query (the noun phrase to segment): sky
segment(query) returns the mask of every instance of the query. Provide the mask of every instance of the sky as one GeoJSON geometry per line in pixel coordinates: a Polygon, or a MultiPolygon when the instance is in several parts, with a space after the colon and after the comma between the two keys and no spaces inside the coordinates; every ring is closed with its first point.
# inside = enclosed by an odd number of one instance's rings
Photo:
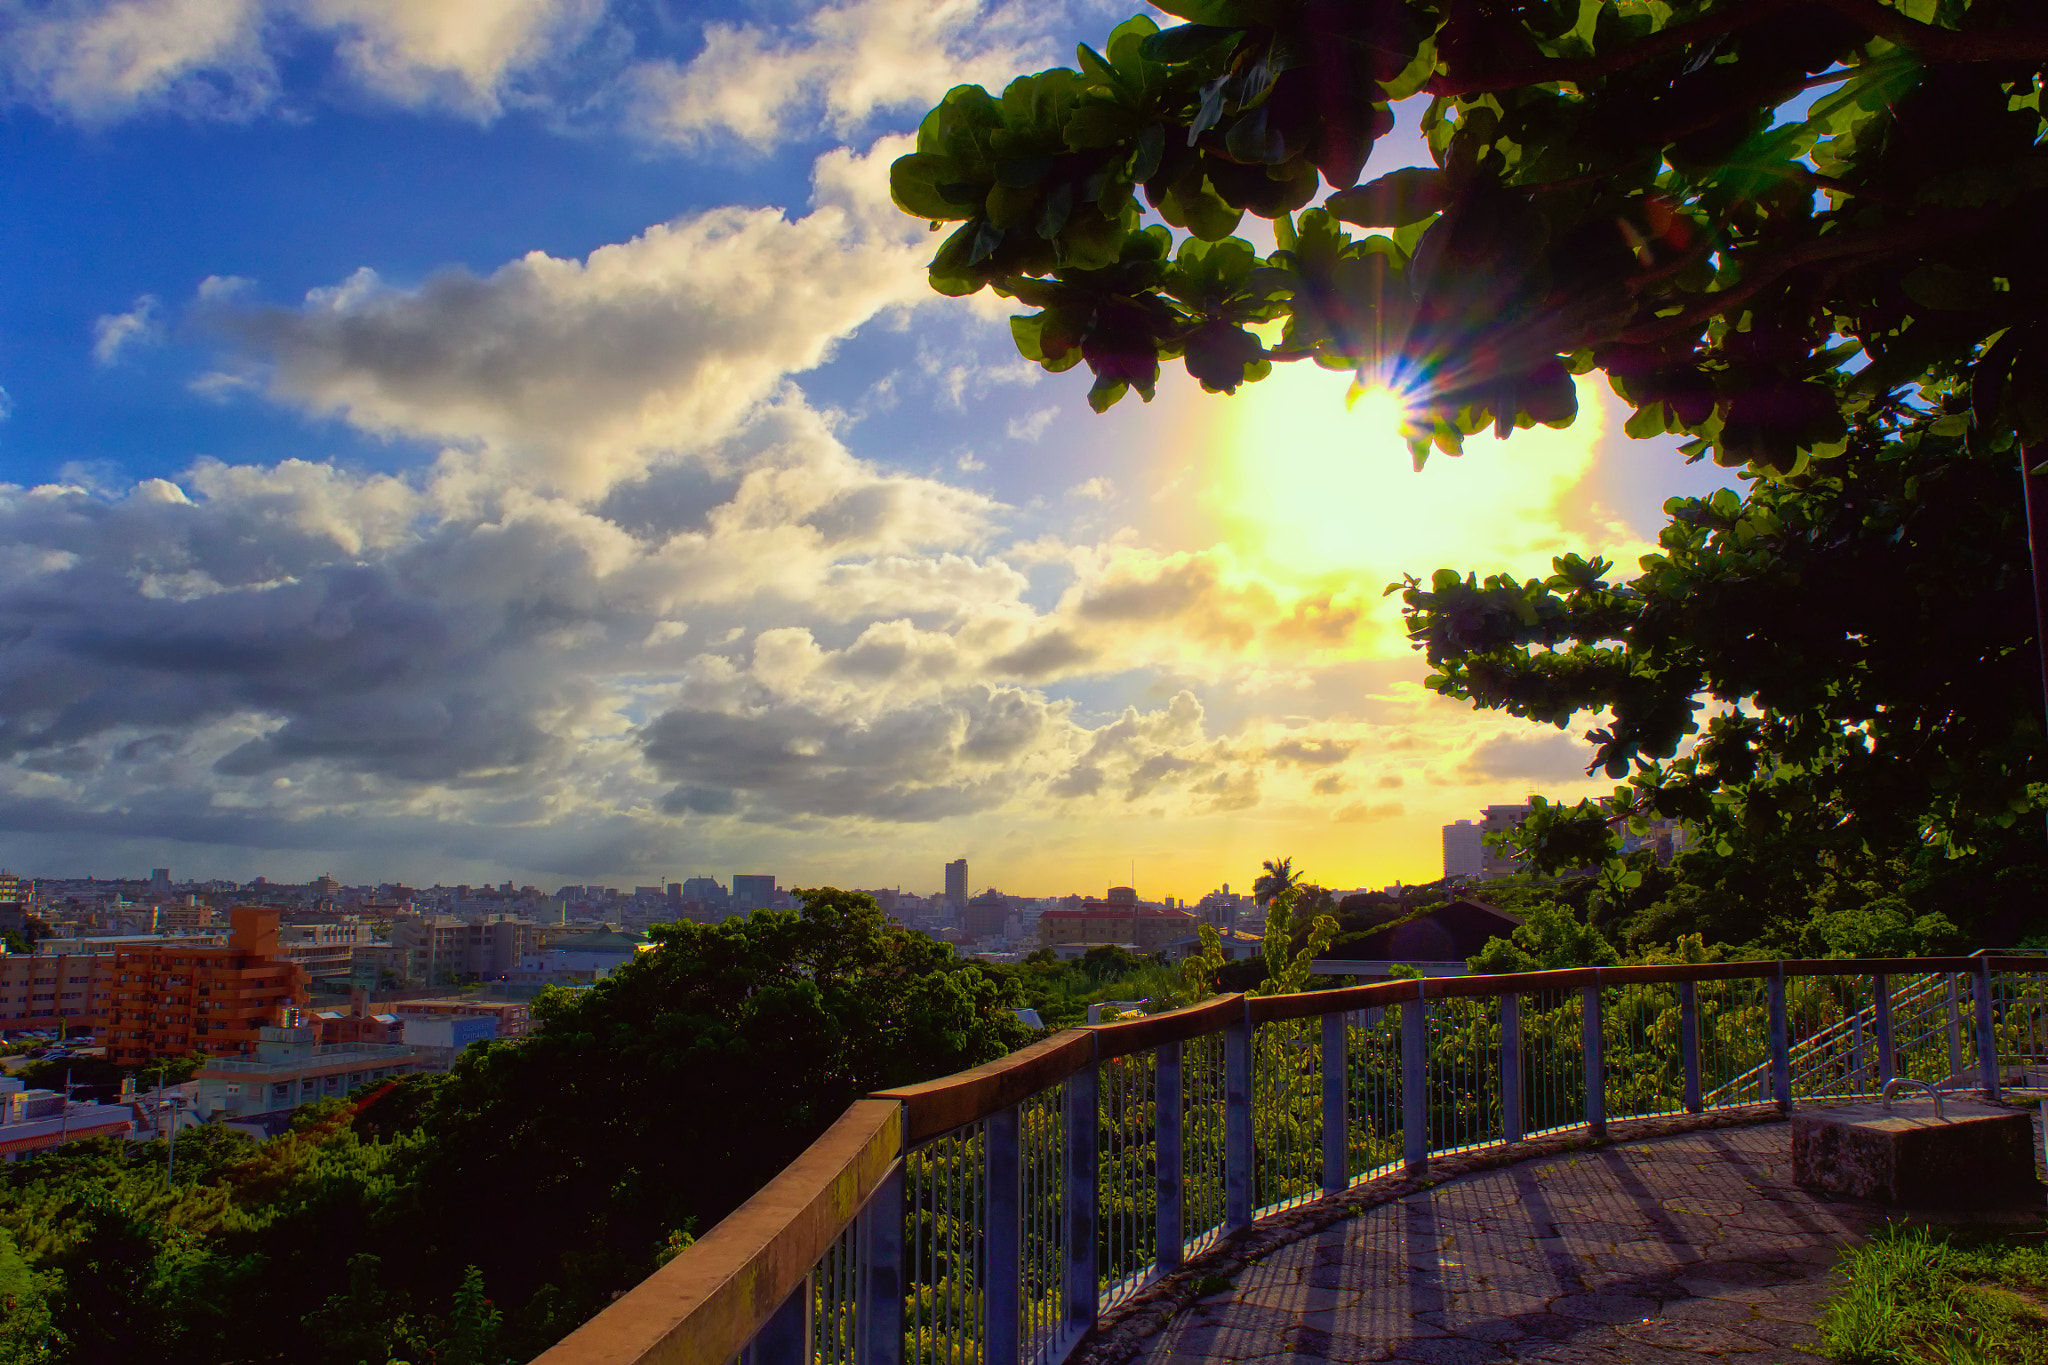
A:
{"type": "MultiPolygon", "coordinates": [[[[1384,403],[1345,404],[1349,378],[1292,365],[1228,398],[1170,372],[1154,401],[1089,412],[1085,372],[1046,376],[1014,353],[1001,300],[939,298],[922,275],[937,238],[889,204],[886,170],[943,90],[1071,61],[1136,6],[1023,0],[0,0],[0,861],[19,873],[198,877],[625,884],[769,871],[783,883],[939,888],[945,860],[967,856],[974,886],[1042,896],[1132,882],[1148,898],[1250,884],[1263,858],[1291,856],[1324,886],[1374,886],[1440,875],[1439,827],[1493,803],[1597,793],[1582,735],[1477,712],[1428,692],[1387,583],[1442,567],[1535,575],[1566,551],[1633,563],[1654,542],[1665,497],[1717,487],[1726,475],[1621,433],[1622,408],[1595,376],[1572,429],[1528,431],[1413,470],[1384,403]]],[[[1407,106],[1366,175],[1426,160],[1407,106]]]]}

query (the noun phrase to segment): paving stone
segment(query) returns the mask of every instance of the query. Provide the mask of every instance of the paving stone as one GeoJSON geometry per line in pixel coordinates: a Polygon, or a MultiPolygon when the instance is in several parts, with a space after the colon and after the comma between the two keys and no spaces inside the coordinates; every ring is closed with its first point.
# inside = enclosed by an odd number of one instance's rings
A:
{"type": "Polygon", "coordinates": [[[1313,1365],[1390,1360],[1425,1365],[1676,1365],[1716,1359],[1735,1365],[1814,1365],[1820,1307],[1841,1283],[1832,1270],[1841,1250],[1884,1219],[1881,1211],[1826,1201],[1791,1186],[1786,1124],[1676,1134],[1616,1149],[1539,1157],[1515,1166],[1465,1171],[1442,1184],[1372,1208],[1294,1243],[1278,1245],[1233,1268],[1235,1286],[1183,1311],[1140,1343],[1129,1365],[1196,1365],[1197,1361],[1313,1365]]]}
{"type": "Polygon", "coordinates": [[[1666,1349],[1702,1353],[1754,1353],[1765,1349],[1766,1344],[1729,1328],[1710,1323],[1659,1317],[1646,1322],[1617,1326],[1616,1331],[1628,1340],[1666,1349]]]}
{"type": "Polygon", "coordinates": [[[1512,1359],[1497,1345],[1456,1337],[1414,1338],[1389,1343],[1388,1355],[1391,1359],[1418,1362],[1424,1365],[1499,1365],[1512,1359]]]}

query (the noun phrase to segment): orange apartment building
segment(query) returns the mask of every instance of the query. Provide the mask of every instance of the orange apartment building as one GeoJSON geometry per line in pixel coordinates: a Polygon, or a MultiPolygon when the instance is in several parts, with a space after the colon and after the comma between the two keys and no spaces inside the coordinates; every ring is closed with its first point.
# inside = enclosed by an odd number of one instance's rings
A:
{"type": "Polygon", "coordinates": [[[1106,944],[1126,945],[1148,953],[1196,935],[1198,920],[1191,912],[1138,902],[1131,888],[1115,887],[1104,901],[1085,901],[1081,908],[1045,910],[1038,919],[1041,945],[1069,949],[1106,944]]]}
{"type": "Polygon", "coordinates": [[[94,1021],[110,1061],[135,1064],[157,1056],[203,1052],[214,1055],[254,1056],[261,1028],[284,1023],[284,1011],[305,1004],[310,988],[306,970],[283,957],[277,908],[242,906],[232,908],[230,940],[225,947],[196,947],[161,944],[118,950],[112,956],[110,996],[104,1015],[94,1021]]]}
{"type": "Polygon", "coordinates": [[[41,1030],[84,1033],[93,1030],[111,999],[113,988],[113,953],[41,954],[0,954],[0,1030],[13,1031],[41,1030]]]}

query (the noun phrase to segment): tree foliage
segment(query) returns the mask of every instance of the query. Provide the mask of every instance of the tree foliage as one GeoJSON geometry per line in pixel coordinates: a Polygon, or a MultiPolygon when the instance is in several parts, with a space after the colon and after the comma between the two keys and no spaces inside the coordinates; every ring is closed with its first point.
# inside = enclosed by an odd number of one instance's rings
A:
{"type": "Polygon", "coordinates": [[[956,296],[989,287],[1039,310],[1013,325],[1020,351],[1052,371],[1088,363],[1099,408],[1133,387],[1149,398],[1161,362],[1177,359],[1208,388],[1227,391],[1301,358],[1398,381],[1416,405],[1415,444],[1455,452],[1464,433],[1572,419],[1572,374],[1602,368],[1636,409],[1631,434],[1680,431],[1724,463],[1791,472],[1842,448],[1850,422],[1889,392],[1927,377],[1960,384],[1974,439],[1987,451],[2048,437],[2048,341],[2038,308],[2046,277],[2035,228],[2048,197],[2039,90],[2048,26],[2025,0],[1533,0],[1168,0],[1174,28],[1135,17],[1066,67],[1017,78],[997,97],[974,85],[954,88],[921,124],[916,152],[895,164],[891,187],[904,211],[954,228],[931,265],[933,287],[956,296]],[[1422,126],[1437,164],[1356,183],[1395,99],[1432,95],[1422,126]],[[1245,211],[1272,219],[1282,250],[1263,260],[1234,232],[1245,211]],[[1279,344],[1267,347],[1248,325],[1282,321],[1279,344]],[[1139,192],[1169,227],[1140,226],[1139,192]]]}
{"type": "Polygon", "coordinates": [[[986,287],[1037,310],[1012,322],[1020,352],[1054,371],[1087,362],[1098,409],[1177,359],[1208,389],[1227,391],[1303,359],[1400,390],[1417,461],[1476,432],[1572,421],[1575,375],[1600,370],[1631,409],[1630,436],[1679,435],[1688,454],[1746,470],[1750,492],[1673,501],[1658,553],[1625,578],[1606,562],[1565,555],[1547,580],[1446,570],[1405,583],[1410,628],[1444,694],[1561,726],[1595,714],[1593,767],[1629,784],[1608,803],[1542,810],[1522,836],[1543,869],[1616,863],[1623,822],[1675,815],[1725,856],[1789,828],[1827,859],[1889,858],[1929,842],[1958,855],[1989,848],[2048,796],[2019,471],[2048,459],[2048,151],[2041,98],[2048,18],[2033,0],[1166,0],[1177,27],[1133,18],[1068,67],[1016,79],[998,97],[960,86],[927,119],[892,181],[905,211],[958,227],[933,260],[933,286],[954,295],[986,287]],[[1435,163],[1357,182],[1394,100],[1428,96],[1421,124],[1435,163]],[[1264,258],[1233,234],[1246,211],[1270,219],[1279,249],[1264,258]],[[1139,192],[1166,224],[1140,225],[1139,192]]]}

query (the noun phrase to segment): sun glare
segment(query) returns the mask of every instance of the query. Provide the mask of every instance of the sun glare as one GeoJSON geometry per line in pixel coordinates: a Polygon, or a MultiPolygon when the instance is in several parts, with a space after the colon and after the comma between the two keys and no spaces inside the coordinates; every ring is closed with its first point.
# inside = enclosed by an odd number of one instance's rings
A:
{"type": "Polygon", "coordinates": [[[1460,458],[1434,454],[1418,474],[1402,436],[1403,402],[1386,388],[1363,388],[1346,404],[1351,377],[1302,364],[1285,366],[1226,401],[1210,436],[1208,497],[1237,551],[1281,575],[1298,578],[1353,577],[1375,588],[1407,571],[1423,575],[1445,565],[1533,572],[1571,546],[1559,520],[1562,499],[1591,471],[1603,424],[1601,405],[1582,391],[1581,415],[1572,428],[1520,430],[1504,442],[1485,436],[1469,439],[1460,458]]]}

